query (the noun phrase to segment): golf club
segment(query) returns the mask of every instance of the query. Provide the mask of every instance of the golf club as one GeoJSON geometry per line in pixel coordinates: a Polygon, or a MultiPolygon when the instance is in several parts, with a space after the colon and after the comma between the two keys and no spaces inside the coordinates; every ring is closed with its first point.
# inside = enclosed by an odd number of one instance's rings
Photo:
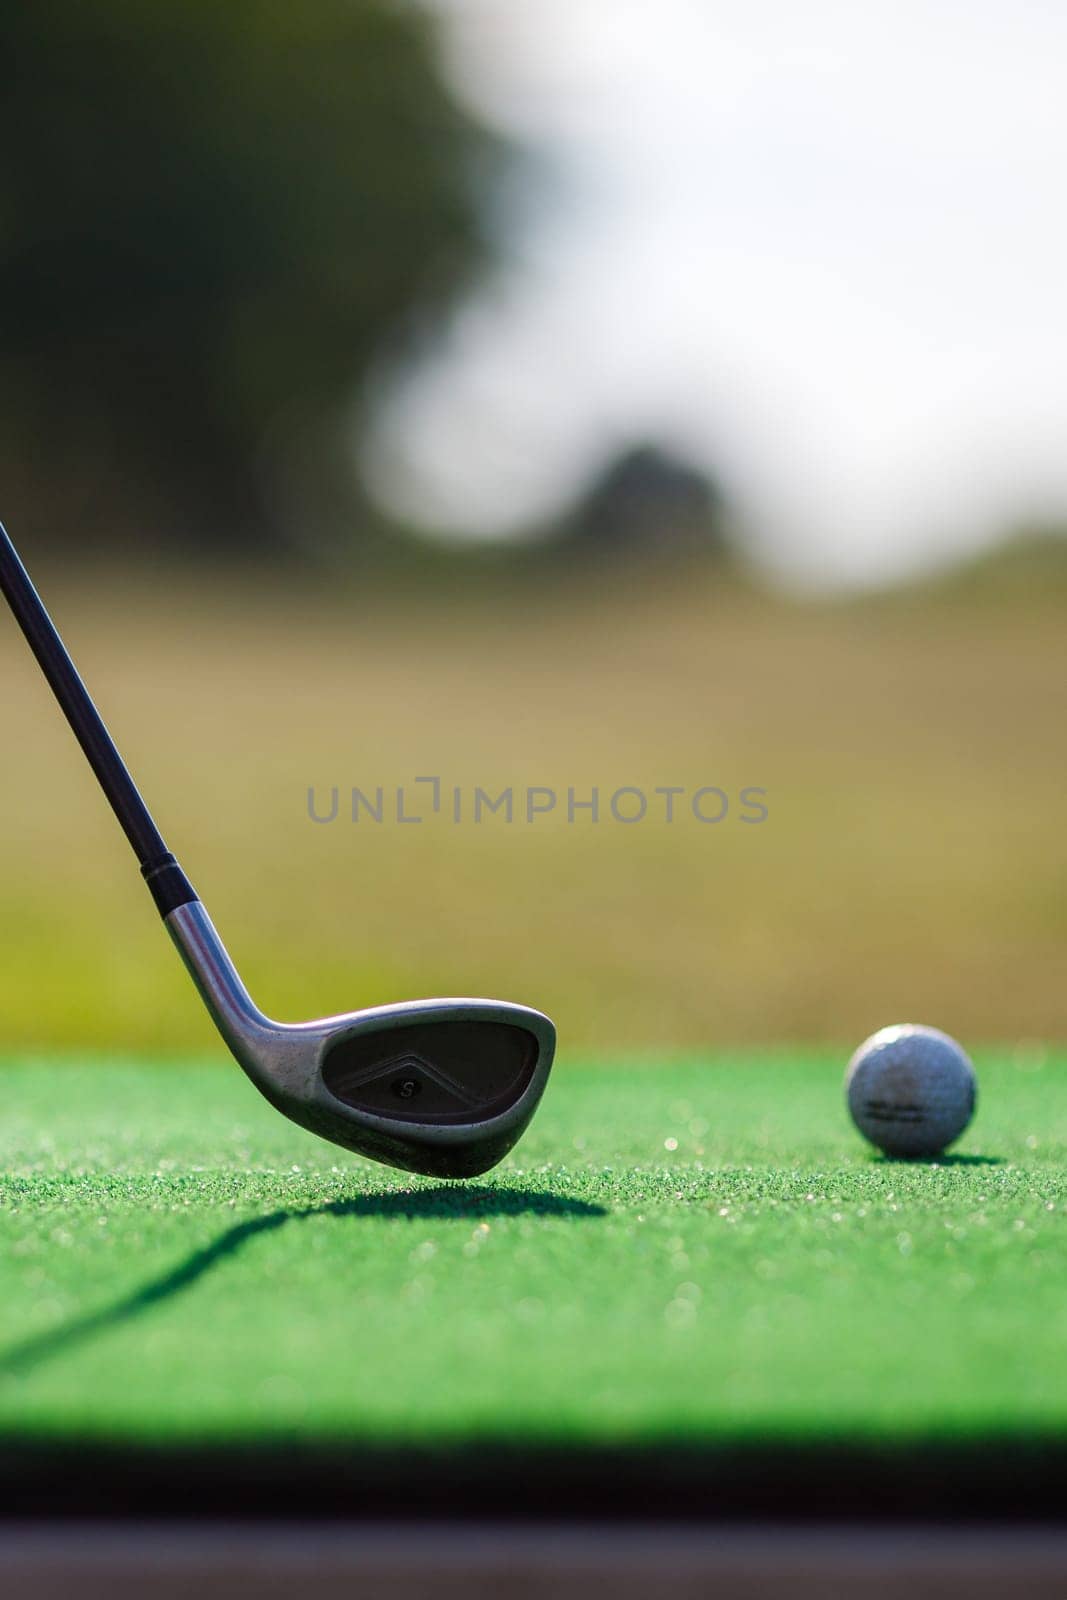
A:
{"type": "Polygon", "coordinates": [[[0,587],[138,859],[147,886],[219,1032],[245,1073],[274,1107],[305,1128],[355,1152],[396,1167],[438,1177],[468,1177],[484,1173],[511,1149],[530,1121],[544,1090],[554,1054],[555,1030],[549,1018],[525,1006],[486,999],[431,999],[393,1004],[296,1024],[273,1022],[252,1001],[206,911],[161,836],[10,539],[0,523],[0,587]]]}

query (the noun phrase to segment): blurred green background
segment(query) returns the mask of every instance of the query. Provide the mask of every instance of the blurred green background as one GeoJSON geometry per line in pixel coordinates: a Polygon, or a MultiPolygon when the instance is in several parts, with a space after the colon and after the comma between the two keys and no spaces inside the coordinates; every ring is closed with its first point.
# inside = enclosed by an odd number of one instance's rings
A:
{"type": "MultiPolygon", "coordinates": [[[[262,1004],[286,1018],[434,992],[498,994],[541,1005],[556,1017],[568,1047],[645,1051],[749,1039],[854,1039],[895,1018],[929,1020],[970,1039],[1061,1036],[1066,1024],[1067,860],[1062,823],[1067,761],[1061,734],[1065,682],[1062,592],[1030,599],[956,594],[802,606],[724,585],[703,572],[653,585],[476,583],[336,592],[216,583],[193,570],[163,586],[114,573],[98,585],[53,583],[55,612],[158,814],[262,1004]],[[592,824],[585,813],[456,825],[408,788],[419,825],[346,821],[346,789],[401,786],[426,773],[463,788],[542,785],[611,792],[622,785],[765,786],[767,822],[592,824]],[[341,814],[329,826],[308,820],[307,789],[324,815],[337,784],[341,814]]],[[[6,758],[0,801],[3,901],[0,1012],[7,1045],[210,1046],[211,1035],[105,807],[20,638],[0,629],[6,758]]]]}
{"type": "MultiPolygon", "coordinates": [[[[165,832],[209,906],[260,1003],[283,1018],[437,992],[504,995],[548,1010],[567,1049],[652,1052],[758,1039],[852,1041],[894,1019],[931,1021],[969,1040],[1056,1037],[1067,1027],[1065,543],[1053,530],[937,578],[877,594],[799,599],[756,576],[726,495],[656,440],[623,441],[568,511],[526,545],[430,546],[375,505],[360,480],[355,442],[386,372],[414,363],[506,252],[506,197],[525,158],[477,120],[443,72],[439,25],[417,8],[390,4],[232,5],[51,1],[0,19],[5,92],[0,110],[0,508],[165,832]],[[412,780],[434,773],[448,790],[552,788],[562,802],[534,821],[430,815],[412,780]],[[724,821],[612,820],[607,798],[621,787],[721,787],[734,802],[724,821]],[[351,787],[391,797],[383,823],[346,820],[351,787]],[[567,822],[564,796],[596,787],[603,815],[567,822]],[[766,822],[744,825],[735,799],[746,786],[765,790],[766,822]],[[389,819],[398,785],[424,820],[411,827],[389,819]],[[308,789],[321,809],[338,787],[338,821],[309,820],[308,789]]],[[[4,1047],[217,1048],[114,826],[13,625],[0,626],[4,775],[0,790],[0,1040],[4,1047]]]]}

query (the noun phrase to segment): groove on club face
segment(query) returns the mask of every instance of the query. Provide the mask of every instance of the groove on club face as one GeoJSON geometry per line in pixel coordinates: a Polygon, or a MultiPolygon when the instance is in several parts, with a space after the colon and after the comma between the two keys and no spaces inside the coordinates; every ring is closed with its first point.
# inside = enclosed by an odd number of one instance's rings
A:
{"type": "Polygon", "coordinates": [[[531,1081],[538,1061],[538,1042],[528,1030],[505,1022],[477,1020],[446,1020],[414,1023],[382,1033],[368,1033],[341,1041],[327,1051],[321,1067],[324,1084],[337,1099],[357,1110],[411,1123],[448,1125],[469,1124],[499,1116],[519,1099],[531,1081]]]}

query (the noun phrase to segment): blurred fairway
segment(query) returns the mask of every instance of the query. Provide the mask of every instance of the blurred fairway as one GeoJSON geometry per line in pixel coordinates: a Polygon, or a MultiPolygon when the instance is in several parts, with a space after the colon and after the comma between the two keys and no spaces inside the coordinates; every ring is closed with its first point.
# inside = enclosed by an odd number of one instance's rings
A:
{"type": "Polygon", "coordinates": [[[1062,1267],[1067,1187],[1067,1059],[980,1053],[980,1112],[955,1152],[938,1164],[899,1164],[878,1159],[848,1126],[834,1053],[778,1051],[561,1069],[529,1134],[497,1172],[471,1185],[437,1183],[374,1167],[312,1138],[275,1115],[239,1075],[206,1064],[60,1060],[4,1063],[0,1435],[15,1439],[338,1440],[356,1444],[478,1440],[693,1443],[768,1438],[911,1440],[1051,1436],[1067,1423],[1067,1310],[1062,1267]]]}
{"type": "MultiPolygon", "coordinates": [[[[889,1020],[923,1019],[972,1040],[1063,1036],[1067,1028],[1066,663],[1062,591],[1004,600],[980,591],[809,607],[755,594],[700,570],[675,580],[509,584],[501,577],[333,593],[248,587],[208,574],[199,589],[168,578],[136,586],[102,577],[94,587],[41,580],[60,626],[165,833],[203,896],[259,1002],[284,1019],[429,993],[496,994],[541,1006],[559,1022],[563,1052],[709,1047],[724,1041],[856,1039],[889,1020]],[[600,786],[603,804],[617,786],[764,787],[770,814],[765,825],[603,821],[453,824],[447,812],[415,826],[345,821],[344,792],[405,784],[425,773],[465,788],[600,786]],[[323,827],[307,819],[308,786],[324,800],[335,783],[343,791],[341,820],[323,827]]],[[[0,1042],[6,1047],[218,1048],[144,892],[131,857],[13,624],[0,620],[4,777],[0,789],[0,1042]]]]}

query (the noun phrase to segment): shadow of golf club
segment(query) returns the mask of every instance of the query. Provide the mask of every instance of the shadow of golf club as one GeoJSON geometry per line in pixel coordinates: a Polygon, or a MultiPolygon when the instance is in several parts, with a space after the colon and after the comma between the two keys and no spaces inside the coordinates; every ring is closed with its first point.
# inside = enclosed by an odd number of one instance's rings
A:
{"type": "Polygon", "coordinates": [[[450,1185],[429,1189],[374,1194],[296,1210],[282,1210],[232,1226],[209,1244],[193,1252],[184,1262],[110,1305],[13,1344],[0,1352],[0,1376],[20,1375],[141,1314],[187,1290],[218,1265],[237,1254],[255,1237],[276,1231],[288,1223],[319,1217],[447,1220],[528,1215],[537,1217],[588,1218],[606,1215],[603,1206],[536,1190],[450,1185]]]}

